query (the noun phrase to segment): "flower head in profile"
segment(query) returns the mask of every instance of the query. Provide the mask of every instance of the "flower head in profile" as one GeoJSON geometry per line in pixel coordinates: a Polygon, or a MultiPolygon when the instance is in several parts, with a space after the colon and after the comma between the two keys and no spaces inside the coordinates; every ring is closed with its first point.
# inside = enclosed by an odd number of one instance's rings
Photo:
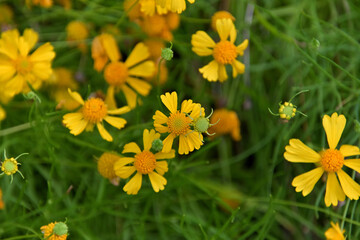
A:
{"type": "Polygon", "coordinates": [[[203,143],[203,138],[201,134],[199,138],[199,133],[195,131],[191,128],[191,124],[193,119],[197,119],[200,115],[200,107],[194,108],[197,105],[201,105],[195,103],[191,100],[184,100],[179,111],[177,107],[178,105],[178,98],[176,92],[162,94],[160,99],[170,112],[167,116],[158,109],[153,117],[155,130],[160,133],[168,133],[168,136],[164,139],[163,144],[163,152],[167,152],[171,150],[173,143],[175,138],[179,137],[179,146],[178,150],[179,154],[187,154],[195,149],[199,149],[203,143]]]}
{"type": "Polygon", "coordinates": [[[68,229],[67,225],[63,222],[52,222],[54,223],[50,223],[47,225],[42,226],[40,229],[43,234],[45,239],[50,240],[66,240],[68,235],[68,229]]]}
{"type": "Polygon", "coordinates": [[[89,34],[89,32],[88,28],[86,24],[80,21],[70,21],[66,27],[67,37],[67,41],[72,45],[74,45],[78,47],[83,53],[87,51],[87,47],[85,41],[89,34]]]}
{"type": "Polygon", "coordinates": [[[119,115],[124,114],[130,111],[130,107],[126,106],[116,109],[109,109],[106,103],[100,98],[97,97],[89,98],[85,102],[78,92],[72,92],[69,88],[69,93],[78,103],[82,105],[81,109],[77,112],[73,113],[69,113],[63,116],[63,122],[66,127],[70,129],[70,133],[76,136],[83,132],[85,130],[92,131],[95,124],[102,138],[107,141],[113,141],[112,137],[104,127],[103,120],[118,129],[122,129],[127,122],[125,119],[118,117],[110,116],[113,115],[119,115]]]}
{"type": "Polygon", "coordinates": [[[109,152],[104,152],[99,158],[97,162],[97,167],[99,174],[105,178],[109,179],[109,180],[113,185],[117,186],[119,183],[119,179],[114,170],[114,164],[119,160],[120,156],[116,154],[109,152]]]}
{"type": "Polygon", "coordinates": [[[25,29],[23,36],[20,36],[18,30],[14,30],[9,30],[2,33],[0,41],[0,91],[7,97],[12,97],[21,92],[26,93],[30,91],[28,83],[35,89],[39,89],[44,81],[48,80],[52,73],[51,63],[55,56],[55,53],[53,47],[49,42],[42,45],[30,54],[31,51],[34,47],[38,40],[38,34],[31,29],[25,29]]]}
{"type": "Polygon", "coordinates": [[[155,132],[152,128],[149,132],[146,128],[143,133],[143,150],[134,142],[126,144],[122,153],[135,153],[135,157],[121,157],[114,165],[115,174],[121,178],[126,179],[136,172],[129,182],[125,185],[123,189],[127,194],[132,195],[137,194],[141,187],[143,175],[148,175],[153,189],[156,193],[163,189],[167,182],[163,176],[168,170],[168,164],[164,159],[171,159],[175,157],[175,151],[171,149],[167,152],[157,152],[153,153],[152,151],[153,142],[160,138],[160,134],[155,132]]]}
{"type": "Polygon", "coordinates": [[[149,93],[152,87],[148,82],[142,79],[148,77],[152,76],[155,70],[155,66],[154,62],[148,59],[150,55],[148,49],[144,43],[138,43],[134,48],[128,57],[124,62],[120,61],[120,54],[112,53],[109,57],[111,61],[110,63],[106,65],[104,72],[104,77],[109,86],[107,95],[111,102],[115,102],[114,97],[114,92],[121,90],[124,94],[127,102],[130,107],[133,108],[137,105],[137,93],[143,96],[147,96],[149,93]]]}
{"type": "Polygon", "coordinates": [[[225,66],[230,64],[232,67],[232,76],[235,77],[239,74],[244,73],[245,69],[245,65],[236,59],[239,55],[242,56],[244,52],[248,45],[248,40],[246,39],[240,44],[236,46],[235,43],[237,33],[234,25],[231,19],[227,18],[222,19],[218,19],[216,22],[216,28],[218,33],[220,37],[220,41],[217,43],[214,42],[208,34],[203,31],[198,31],[192,35],[191,43],[192,45],[192,49],[197,55],[202,56],[208,56],[212,55],[214,59],[207,65],[199,69],[200,73],[202,73],[203,77],[209,81],[218,81],[223,82],[228,79],[225,66]]]}
{"type": "Polygon", "coordinates": [[[233,22],[235,21],[235,17],[230,13],[227,11],[219,11],[215,12],[211,18],[211,25],[212,29],[216,31],[216,22],[218,19],[222,19],[226,18],[232,20],[233,22]]]}
{"type": "Polygon", "coordinates": [[[317,168],[293,178],[292,184],[297,192],[302,192],[303,196],[308,195],[313,189],[317,182],[324,173],[327,175],[325,202],[326,206],[332,205],[337,206],[338,201],[345,201],[345,194],[352,200],[357,200],[360,195],[360,185],[358,184],[342,169],[344,165],[360,173],[360,159],[345,159],[345,157],[360,155],[360,151],[358,147],[350,145],[342,145],[339,150],[336,148],[346,124],[345,116],[334,113],[331,116],[325,115],[322,122],[326,133],[329,148],[319,152],[316,152],[307,146],[298,139],[290,139],[289,144],[285,148],[284,158],[288,161],[298,163],[314,163],[317,168]]]}
{"type": "Polygon", "coordinates": [[[325,236],[327,240],[345,240],[345,235],[344,237],[345,230],[341,230],[338,223],[334,224],[335,223],[331,222],[331,227],[325,232],[325,236]]]}
{"type": "Polygon", "coordinates": [[[210,119],[210,123],[213,125],[209,128],[209,133],[211,134],[215,133],[214,137],[221,136],[221,135],[230,134],[233,140],[236,141],[240,141],[241,139],[240,126],[240,121],[236,112],[234,111],[223,108],[219,109],[216,109],[210,119]]]}

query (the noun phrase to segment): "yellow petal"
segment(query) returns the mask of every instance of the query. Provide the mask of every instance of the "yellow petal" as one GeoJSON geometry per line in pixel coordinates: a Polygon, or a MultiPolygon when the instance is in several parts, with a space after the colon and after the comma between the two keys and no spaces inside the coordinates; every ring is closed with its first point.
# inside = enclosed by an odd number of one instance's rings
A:
{"type": "Polygon", "coordinates": [[[18,48],[19,52],[22,57],[26,57],[28,54],[30,49],[28,44],[23,37],[20,37],[18,43],[18,48]]]}
{"type": "Polygon", "coordinates": [[[160,133],[164,133],[169,132],[169,128],[166,126],[164,126],[160,124],[155,124],[154,122],[154,127],[156,131],[160,133]]]}
{"type": "Polygon", "coordinates": [[[219,19],[216,21],[216,25],[217,31],[220,37],[221,41],[226,41],[229,36],[230,35],[232,43],[233,43],[236,37],[236,31],[233,23],[231,19],[223,18],[225,19],[219,19]]]}
{"type": "Polygon", "coordinates": [[[107,114],[118,115],[124,114],[130,111],[132,109],[128,106],[126,106],[116,109],[106,111],[109,113],[107,114]]]}
{"type": "Polygon", "coordinates": [[[296,187],[295,191],[298,192],[302,192],[303,196],[305,196],[309,194],[313,189],[315,185],[319,179],[322,175],[324,171],[321,166],[312,170],[302,174],[294,178],[292,182],[292,186],[296,187]]]}
{"type": "Polygon", "coordinates": [[[341,186],[345,194],[352,200],[358,200],[360,193],[360,185],[357,183],[348,175],[342,170],[340,169],[337,173],[339,180],[340,180],[341,186]]]}
{"type": "Polygon", "coordinates": [[[63,123],[64,123],[66,127],[70,129],[70,133],[76,136],[77,135],[78,135],[84,131],[88,123],[87,121],[83,119],[83,115],[80,113],[69,113],[63,116],[63,123]]]}
{"type": "Polygon", "coordinates": [[[119,167],[116,165],[117,161],[114,165],[114,169],[116,176],[117,176],[123,179],[127,179],[129,177],[136,171],[136,168],[133,166],[123,166],[119,167]]]}
{"type": "Polygon", "coordinates": [[[232,72],[233,77],[235,77],[239,74],[243,74],[245,71],[245,65],[242,63],[236,60],[235,59],[231,65],[232,65],[233,74],[232,72]]]}
{"type": "Polygon", "coordinates": [[[192,151],[194,150],[194,148],[198,150],[203,144],[202,138],[202,134],[198,133],[200,132],[193,131],[192,132],[187,134],[187,142],[189,146],[191,152],[192,151]]]}
{"type": "Polygon", "coordinates": [[[181,105],[181,110],[179,110],[183,113],[190,113],[193,109],[195,105],[195,103],[192,103],[194,102],[190,99],[191,100],[184,100],[181,105]]]}
{"type": "Polygon", "coordinates": [[[38,61],[51,61],[55,56],[55,52],[52,50],[54,49],[53,47],[50,43],[46,43],[42,45],[36,50],[36,51],[32,53],[30,57],[31,61],[35,62],[38,61]]]}
{"type": "Polygon", "coordinates": [[[74,91],[73,93],[69,87],[68,91],[69,95],[76,101],[82,105],[84,105],[84,101],[79,93],[74,91]]]}
{"type": "Polygon", "coordinates": [[[111,86],[111,84],[108,88],[106,95],[105,102],[109,110],[114,109],[118,108],[117,107],[116,103],[114,90],[114,86],[111,86]]]}
{"type": "Polygon", "coordinates": [[[174,136],[173,134],[169,134],[163,141],[163,147],[162,152],[170,152],[173,144],[174,136]]]}
{"type": "Polygon", "coordinates": [[[339,141],[343,131],[345,127],[346,121],[344,115],[340,115],[339,117],[337,112],[333,113],[331,117],[327,115],[326,114],[323,118],[323,126],[325,130],[327,137],[328,142],[330,149],[335,149],[339,141]]]}
{"type": "Polygon", "coordinates": [[[154,116],[153,114],[153,119],[155,124],[163,124],[167,122],[168,118],[167,116],[160,111],[158,110],[157,109],[154,116]]]}
{"type": "Polygon", "coordinates": [[[130,76],[141,77],[151,77],[154,75],[155,69],[155,65],[153,61],[149,60],[139,64],[134,67],[130,68],[128,72],[130,76]]]}
{"type": "Polygon", "coordinates": [[[185,0],[172,0],[170,3],[170,11],[175,12],[177,12],[179,14],[186,9],[186,5],[185,0]]]}
{"type": "Polygon", "coordinates": [[[134,142],[130,142],[132,143],[129,143],[125,145],[123,150],[122,153],[140,153],[141,151],[141,150],[138,145],[134,142]]]}
{"type": "Polygon", "coordinates": [[[175,157],[175,149],[174,151],[172,148],[170,152],[159,152],[155,154],[155,158],[158,159],[171,159],[175,157]]]}
{"type": "Polygon", "coordinates": [[[156,166],[155,170],[161,175],[165,175],[163,174],[168,171],[168,165],[167,161],[158,161],[156,162],[156,166]]]}
{"type": "Polygon", "coordinates": [[[134,195],[137,194],[141,187],[142,183],[142,174],[138,173],[136,173],[132,179],[125,185],[123,189],[126,193],[130,195],[134,195]]]}
{"type": "Polygon", "coordinates": [[[212,39],[206,32],[202,31],[197,31],[196,33],[192,35],[191,43],[192,45],[192,51],[196,53],[197,55],[202,56],[207,56],[212,55],[213,51],[214,50],[210,48],[214,48],[216,44],[212,39]]]}
{"type": "Polygon", "coordinates": [[[123,85],[122,88],[124,94],[128,105],[131,109],[135,108],[137,103],[136,100],[137,102],[137,94],[130,88],[125,85],[123,85]]]}
{"type": "Polygon", "coordinates": [[[360,159],[349,159],[344,161],[344,165],[360,173],[360,159]]]}
{"type": "Polygon", "coordinates": [[[6,112],[0,105],[0,122],[6,118],[6,112]]]}
{"type": "Polygon", "coordinates": [[[150,56],[149,51],[147,47],[144,43],[138,43],[134,48],[125,62],[125,65],[129,68],[145,60],[150,56]]]}
{"type": "Polygon", "coordinates": [[[225,82],[223,81],[227,80],[228,76],[227,74],[225,65],[221,64],[219,64],[218,73],[220,83],[221,82],[225,82]]]}
{"type": "Polygon", "coordinates": [[[113,36],[109,34],[105,33],[104,32],[101,36],[102,43],[106,53],[110,59],[110,60],[114,62],[120,60],[121,58],[121,56],[115,40],[113,36]]]}
{"type": "Polygon", "coordinates": [[[167,92],[163,95],[160,96],[161,99],[164,105],[168,108],[171,113],[175,113],[177,110],[177,103],[178,99],[177,98],[177,94],[176,92],[172,92],[171,94],[167,92]]]}
{"type": "Polygon", "coordinates": [[[345,230],[341,230],[339,225],[337,222],[336,225],[332,222],[331,223],[332,227],[330,228],[325,232],[325,236],[327,240],[345,240],[345,238],[343,234],[345,233],[345,230]]]}
{"type": "Polygon", "coordinates": [[[127,122],[125,119],[117,117],[107,116],[103,119],[111,125],[118,129],[120,129],[124,127],[127,122]]]}
{"type": "Polygon", "coordinates": [[[183,135],[180,135],[179,138],[179,144],[178,153],[182,155],[183,154],[189,154],[189,152],[191,152],[194,148],[193,146],[192,149],[189,147],[187,138],[183,135]]]}
{"type": "Polygon", "coordinates": [[[107,141],[112,142],[113,140],[112,136],[109,134],[102,124],[103,123],[97,123],[96,125],[100,134],[103,139],[107,141]]]}
{"type": "Polygon", "coordinates": [[[289,161],[292,162],[313,163],[319,162],[321,160],[321,156],[316,152],[307,146],[298,139],[290,139],[289,143],[290,144],[285,147],[286,152],[284,154],[284,158],[289,161]]]}
{"type": "Polygon", "coordinates": [[[248,39],[245,39],[242,43],[237,46],[236,49],[237,53],[241,56],[243,56],[244,52],[244,51],[248,46],[248,39]]]}
{"type": "Polygon", "coordinates": [[[34,63],[32,71],[39,79],[45,80],[49,79],[49,78],[53,72],[51,67],[51,63],[49,62],[37,62],[35,63],[34,63]]]}
{"type": "Polygon", "coordinates": [[[193,104],[193,106],[192,104],[193,108],[191,112],[190,117],[195,120],[195,119],[199,118],[202,114],[200,114],[200,111],[202,111],[201,105],[199,104],[193,104]]]}
{"type": "Polygon", "coordinates": [[[16,72],[16,68],[15,70],[14,66],[10,65],[3,65],[0,63],[1,64],[0,67],[0,82],[3,81],[4,81],[8,80],[12,78],[16,72]]]}
{"type": "Polygon", "coordinates": [[[127,83],[141,95],[143,96],[147,96],[149,93],[152,87],[149,83],[142,80],[136,78],[128,77],[127,79],[127,83]]]}
{"type": "Polygon", "coordinates": [[[25,29],[23,33],[23,36],[26,42],[28,43],[29,49],[32,49],[35,45],[38,40],[39,36],[38,35],[34,30],[30,29],[25,29]]]}
{"type": "Polygon", "coordinates": [[[160,134],[155,132],[154,128],[149,131],[148,129],[145,129],[143,133],[143,140],[144,150],[145,150],[149,151],[152,146],[152,142],[156,139],[158,139],[160,138],[160,134]]]}
{"type": "Polygon", "coordinates": [[[114,170],[118,168],[122,167],[134,162],[135,160],[134,158],[130,157],[123,157],[119,158],[115,163],[114,166],[114,170]]]}
{"type": "Polygon", "coordinates": [[[162,176],[155,172],[151,172],[147,175],[149,175],[149,178],[154,191],[157,192],[159,192],[159,190],[164,190],[164,186],[167,184],[167,180],[162,176]]]}
{"type": "Polygon", "coordinates": [[[26,83],[24,79],[24,77],[19,74],[18,74],[6,82],[4,87],[6,90],[6,95],[10,97],[14,96],[16,94],[20,93],[23,89],[24,88],[26,83]]]}
{"type": "Polygon", "coordinates": [[[202,73],[203,77],[209,81],[211,82],[213,81],[217,81],[219,78],[218,74],[218,70],[219,64],[214,60],[210,62],[210,63],[199,69],[199,72],[202,73]]]}
{"type": "Polygon", "coordinates": [[[340,151],[344,157],[354,156],[356,155],[360,155],[360,150],[357,146],[349,145],[343,145],[340,147],[340,151]]]}
{"type": "Polygon", "coordinates": [[[335,174],[336,173],[328,173],[327,183],[326,184],[325,203],[328,208],[331,204],[337,207],[338,201],[343,201],[345,200],[345,196],[344,192],[340,186],[335,174]]]}

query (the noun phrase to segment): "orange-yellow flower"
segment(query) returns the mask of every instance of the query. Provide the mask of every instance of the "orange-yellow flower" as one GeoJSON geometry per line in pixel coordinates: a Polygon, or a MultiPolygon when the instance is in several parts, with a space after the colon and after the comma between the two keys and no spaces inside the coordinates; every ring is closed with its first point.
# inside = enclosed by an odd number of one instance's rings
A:
{"type": "Polygon", "coordinates": [[[118,155],[110,152],[104,152],[99,158],[97,162],[97,168],[99,173],[105,178],[109,179],[109,181],[113,184],[117,186],[119,182],[119,179],[115,173],[114,168],[114,164],[121,158],[118,155]]]}
{"type": "Polygon", "coordinates": [[[109,57],[112,61],[118,61],[121,57],[121,55],[118,48],[116,44],[115,38],[111,35],[106,33],[102,33],[102,34],[94,38],[92,44],[91,51],[92,49],[92,57],[94,60],[94,69],[98,71],[101,71],[109,61],[109,57]]]}
{"type": "Polygon", "coordinates": [[[332,221],[331,223],[332,228],[331,226],[325,233],[325,236],[327,240],[345,240],[345,235],[344,237],[345,230],[341,230],[338,223],[334,224],[332,221]]]}
{"type": "MultiPolygon", "coordinates": [[[[177,12],[179,14],[185,10],[186,8],[186,4],[185,0],[154,0],[156,1],[156,5],[166,9],[173,12],[177,12]]],[[[193,2],[194,4],[195,0],[188,0],[188,2],[192,4],[193,2]]]]}
{"type": "Polygon", "coordinates": [[[38,34],[31,29],[25,29],[23,36],[20,36],[18,30],[14,30],[9,30],[2,33],[0,41],[0,90],[5,98],[11,98],[15,95],[22,92],[25,93],[31,90],[29,89],[28,82],[34,89],[38,89],[44,81],[48,80],[52,73],[51,63],[55,56],[55,52],[53,51],[53,47],[49,42],[42,45],[36,50],[30,54],[31,49],[33,48],[38,40],[38,34]]]}
{"type": "MultiPolygon", "coordinates": [[[[67,234],[62,234],[60,235],[56,234],[56,229],[55,225],[60,223],[54,222],[47,225],[42,226],[40,229],[44,235],[44,238],[47,240],[66,240],[67,238],[67,234]],[[55,227],[55,231],[54,229],[55,227]]],[[[61,223],[59,224],[65,224],[63,223],[59,222],[61,223]]]]}
{"type": "Polygon", "coordinates": [[[113,141],[112,137],[103,126],[103,120],[118,129],[123,128],[127,122],[125,119],[117,117],[111,116],[109,115],[118,115],[126,113],[130,111],[130,108],[127,106],[117,109],[110,110],[105,102],[100,98],[95,97],[88,99],[85,102],[78,92],[72,92],[69,88],[69,93],[82,107],[79,112],[73,113],[69,113],[63,116],[63,122],[66,127],[70,129],[70,133],[76,136],[83,132],[85,130],[92,131],[94,126],[96,125],[101,137],[107,141],[113,141]]]}
{"type": "Polygon", "coordinates": [[[231,19],[226,18],[224,19],[219,19],[216,23],[217,31],[220,37],[220,42],[215,43],[207,33],[203,31],[198,31],[192,35],[191,43],[192,45],[192,49],[197,55],[202,56],[209,56],[211,55],[215,58],[209,64],[199,69],[200,73],[202,73],[203,77],[209,81],[217,81],[224,82],[228,77],[226,71],[226,65],[232,65],[232,76],[235,77],[239,74],[244,73],[245,69],[245,65],[240,62],[236,59],[239,55],[242,56],[244,52],[248,45],[248,41],[247,39],[237,46],[234,44],[236,39],[236,35],[237,35],[235,27],[231,19]]]}
{"type": "Polygon", "coordinates": [[[170,159],[175,157],[175,151],[171,149],[167,152],[160,152],[154,153],[151,151],[152,145],[154,141],[160,138],[160,134],[155,132],[153,129],[149,131],[150,130],[145,129],[143,133],[143,142],[144,148],[143,152],[138,145],[134,142],[129,143],[125,145],[122,153],[135,153],[135,157],[122,157],[116,162],[114,166],[115,174],[121,178],[125,179],[130,177],[135,171],[136,173],[128,183],[124,186],[123,190],[129,195],[133,194],[137,194],[141,187],[142,183],[142,175],[148,175],[153,189],[156,193],[164,189],[164,187],[167,183],[166,179],[162,176],[168,171],[168,165],[166,161],[156,161],[163,159],[170,159]]]}
{"type": "Polygon", "coordinates": [[[216,27],[216,21],[219,19],[229,19],[233,21],[233,22],[235,21],[235,17],[230,13],[227,11],[219,11],[215,12],[211,18],[211,26],[213,30],[217,30],[216,27]]]}
{"type": "Polygon", "coordinates": [[[238,141],[242,140],[241,139],[240,128],[240,122],[238,117],[235,111],[228,110],[228,109],[223,108],[221,109],[216,109],[210,119],[210,123],[213,124],[209,129],[209,133],[211,134],[216,133],[212,136],[214,137],[219,136],[227,134],[230,134],[233,140],[238,141]]]}
{"type": "Polygon", "coordinates": [[[322,122],[327,136],[327,140],[330,148],[319,152],[315,152],[298,139],[291,139],[285,149],[284,157],[287,161],[298,163],[314,163],[317,167],[310,171],[295,177],[292,184],[297,192],[302,192],[303,196],[308,195],[313,189],[315,185],[322,175],[326,172],[327,178],[325,200],[326,207],[332,205],[337,206],[338,201],[345,201],[345,194],[352,200],[357,200],[360,195],[360,185],[358,184],[342,169],[344,165],[360,173],[360,159],[345,159],[345,157],[360,155],[360,151],[357,146],[347,145],[342,145],[339,150],[336,148],[346,124],[345,116],[334,113],[331,116],[325,115],[322,122]]]}
{"type": "Polygon", "coordinates": [[[161,99],[163,103],[168,109],[170,112],[169,116],[157,110],[153,117],[155,130],[160,133],[168,133],[168,136],[164,139],[163,144],[163,152],[167,152],[171,150],[173,143],[175,138],[179,137],[179,146],[178,150],[179,154],[187,154],[195,149],[199,149],[203,143],[203,136],[197,132],[191,129],[192,118],[193,120],[200,116],[200,108],[194,108],[197,104],[190,100],[185,100],[182,102],[180,111],[177,109],[178,101],[177,93],[175,92],[162,94],[161,99]]]}
{"type": "Polygon", "coordinates": [[[89,31],[87,26],[83,22],[79,21],[70,21],[66,27],[67,37],[67,41],[72,45],[74,45],[78,47],[83,53],[86,52],[87,48],[85,41],[87,38],[89,34],[89,31]]]}

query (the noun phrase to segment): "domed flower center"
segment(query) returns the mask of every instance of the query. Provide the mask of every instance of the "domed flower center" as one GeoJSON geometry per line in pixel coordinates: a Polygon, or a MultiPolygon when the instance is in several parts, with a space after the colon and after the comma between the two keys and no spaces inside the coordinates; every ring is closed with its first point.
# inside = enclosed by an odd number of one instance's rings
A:
{"type": "Polygon", "coordinates": [[[116,86],[120,86],[125,83],[128,76],[128,69],[126,65],[124,63],[120,62],[113,62],[109,64],[108,64],[106,68],[105,67],[104,76],[106,81],[111,85],[116,86]]]}
{"type": "Polygon", "coordinates": [[[148,151],[144,150],[144,151],[135,155],[135,160],[134,165],[138,172],[139,172],[142,174],[147,174],[151,172],[155,169],[156,165],[156,159],[154,154],[148,151]]]}
{"type": "Polygon", "coordinates": [[[107,114],[107,107],[102,99],[98,98],[91,98],[86,101],[85,102],[82,111],[84,118],[85,119],[92,123],[98,123],[102,121],[103,119],[107,114]]]}
{"type": "Polygon", "coordinates": [[[32,63],[25,57],[20,57],[14,61],[15,68],[18,73],[23,75],[28,73],[31,72],[32,68],[32,63]]]}
{"type": "Polygon", "coordinates": [[[234,44],[228,41],[219,41],[221,42],[217,43],[213,50],[213,54],[214,58],[218,63],[223,64],[229,64],[233,62],[237,56],[236,47],[234,44]]]}
{"type": "Polygon", "coordinates": [[[116,155],[111,153],[106,152],[101,155],[101,156],[98,160],[98,162],[97,167],[100,174],[104,177],[110,179],[116,178],[116,175],[114,169],[114,165],[117,160],[119,160],[119,156],[116,155]]]}
{"type": "Polygon", "coordinates": [[[342,168],[344,161],[344,157],[339,150],[333,149],[326,149],[321,155],[321,164],[324,170],[328,172],[336,172],[342,168]]]}
{"type": "Polygon", "coordinates": [[[10,175],[14,174],[18,171],[18,167],[17,165],[18,165],[17,161],[13,158],[9,158],[11,159],[5,159],[3,163],[2,164],[1,169],[6,175],[10,175]]]}
{"type": "Polygon", "coordinates": [[[171,133],[178,135],[176,136],[183,134],[187,133],[187,132],[190,128],[191,119],[184,114],[178,111],[175,113],[171,113],[169,118],[168,119],[167,124],[171,133]]]}

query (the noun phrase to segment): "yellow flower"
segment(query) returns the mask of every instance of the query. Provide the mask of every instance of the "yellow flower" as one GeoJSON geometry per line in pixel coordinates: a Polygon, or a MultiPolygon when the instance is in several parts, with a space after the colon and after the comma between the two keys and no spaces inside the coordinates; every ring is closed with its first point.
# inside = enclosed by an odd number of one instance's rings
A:
{"type": "Polygon", "coordinates": [[[181,105],[181,111],[177,110],[178,100],[177,93],[175,92],[162,94],[161,99],[164,105],[168,108],[170,112],[170,116],[167,116],[163,113],[157,110],[153,117],[155,130],[160,133],[170,133],[164,140],[163,152],[167,152],[171,150],[175,137],[179,137],[179,146],[178,150],[179,154],[187,154],[195,149],[199,149],[202,144],[203,137],[196,132],[191,129],[191,125],[192,119],[196,119],[200,114],[200,108],[194,108],[197,104],[190,100],[184,100],[181,105]]]}
{"type": "Polygon", "coordinates": [[[339,115],[337,113],[333,113],[331,117],[327,115],[324,116],[322,121],[327,137],[329,148],[318,153],[307,146],[298,139],[291,139],[285,148],[286,150],[284,154],[285,159],[291,162],[315,163],[316,168],[310,171],[295,177],[292,184],[297,192],[302,192],[303,196],[308,195],[313,189],[316,183],[325,172],[327,176],[325,199],[325,203],[328,208],[331,204],[337,207],[338,201],[345,201],[345,194],[352,200],[358,200],[360,193],[360,185],[358,184],[342,170],[343,165],[353,169],[358,172],[360,172],[360,159],[343,159],[346,157],[360,155],[360,151],[358,147],[350,145],[342,145],[338,151],[336,148],[346,124],[346,121],[344,115],[337,116],[339,115]],[[337,177],[339,178],[341,186],[339,184],[337,177]]]}
{"type": "Polygon", "coordinates": [[[30,91],[27,82],[31,84],[34,89],[40,88],[42,82],[47,80],[52,74],[51,62],[55,56],[55,52],[53,51],[53,47],[49,42],[42,45],[29,56],[30,51],[35,45],[38,39],[38,34],[31,29],[25,29],[23,36],[19,36],[19,32],[16,30],[10,30],[2,33],[0,41],[0,91],[7,97],[11,97],[21,92],[25,93],[30,91]]]}
{"type": "Polygon", "coordinates": [[[6,112],[0,104],[0,122],[6,118],[6,112]]]}
{"type": "Polygon", "coordinates": [[[116,61],[121,58],[121,55],[118,48],[116,44],[115,38],[111,35],[106,33],[102,33],[102,34],[94,38],[92,44],[91,48],[92,52],[92,57],[94,60],[94,69],[98,71],[104,70],[103,69],[109,60],[109,57],[112,61],[116,61]]]}
{"type": "Polygon", "coordinates": [[[11,157],[12,158],[8,158],[6,154],[6,151],[4,151],[4,160],[1,164],[1,169],[2,173],[0,175],[7,174],[5,175],[11,176],[11,182],[10,180],[11,184],[13,180],[13,176],[17,171],[24,179],[24,177],[20,171],[18,169],[18,165],[22,165],[17,161],[18,158],[24,155],[26,155],[29,153],[23,153],[19,155],[15,158],[11,157]]]}
{"type": "Polygon", "coordinates": [[[209,81],[218,81],[222,82],[228,79],[225,66],[226,65],[230,64],[232,67],[232,72],[233,78],[240,74],[244,73],[245,69],[245,65],[240,62],[236,59],[238,55],[242,56],[244,52],[248,45],[248,39],[244,40],[240,45],[236,46],[234,43],[236,39],[236,32],[235,27],[231,19],[219,19],[216,23],[217,31],[220,37],[220,42],[215,43],[208,34],[203,31],[198,31],[192,35],[191,43],[192,45],[192,49],[197,55],[202,56],[207,56],[211,55],[215,58],[209,64],[199,69],[200,73],[202,73],[203,77],[209,81]],[[230,40],[227,39],[230,37],[230,40]]]}
{"type": "Polygon", "coordinates": [[[117,155],[109,152],[106,152],[102,154],[98,160],[97,165],[98,172],[105,178],[109,179],[115,185],[117,185],[119,181],[117,175],[115,174],[114,167],[115,162],[119,160],[120,158],[121,157],[117,155]]]}
{"type": "Polygon", "coordinates": [[[0,189],[0,210],[4,209],[5,208],[5,204],[3,200],[3,193],[1,187],[0,189]]]}
{"type": "Polygon", "coordinates": [[[30,6],[32,5],[30,4],[37,5],[38,5],[45,8],[49,8],[53,5],[53,1],[51,0],[26,0],[27,5],[30,6]]]}
{"type": "Polygon", "coordinates": [[[153,76],[155,69],[155,65],[153,61],[147,60],[150,56],[148,48],[142,43],[138,43],[128,57],[125,62],[119,61],[120,55],[109,56],[111,61],[105,68],[104,73],[104,77],[109,86],[107,95],[108,95],[112,102],[115,102],[114,95],[114,90],[122,90],[124,94],[128,104],[130,108],[135,108],[137,101],[137,96],[136,92],[143,96],[147,96],[149,93],[152,87],[149,83],[139,78],[144,78],[148,77],[153,76]]]}
{"type": "Polygon", "coordinates": [[[241,139],[240,128],[240,122],[238,117],[235,111],[228,110],[228,109],[223,108],[221,109],[216,109],[210,119],[210,123],[213,124],[209,129],[209,133],[211,134],[215,133],[214,137],[224,135],[226,134],[230,134],[233,140],[238,141],[242,140],[241,139]]]}
{"type": "Polygon", "coordinates": [[[163,190],[168,181],[163,177],[164,173],[168,171],[168,165],[166,161],[156,161],[162,159],[170,159],[175,157],[175,151],[171,149],[167,152],[158,152],[154,154],[150,150],[152,146],[153,141],[160,138],[160,134],[155,132],[153,129],[150,131],[145,129],[143,133],[143,142],[144,148],[143,152],[138,145],[134,142],[129,143],[125,145],[122,153],[135,153],[135,157],[125,157],[121,158],[115,163],[114,168],[116,175],[124,179],[129,178],[136,170],[136,173],[129,182],[125,185],[123,189],[128,195],[137,194],[141,187],[142,183],[142,175],[148,175],[153,189],[155,192],[159,192],[159,190],[163,190]]]}
{"type": "Polygon", "coordinates": [[[232,20],[233,22],[235,21],[235,17],[230,13],[227,11],[218,11],[215,13],[214,14],[211,19],[211,26],[213,30],[216,30],[216,22],[218,19],[222,19],[226,18],[232,20]]]}
{"type": "Polygon", "coordinates": [[[331,226],[325,233],[325,236],[327,240],[345,240],[345,238],[343,234],[345,233],[345,230],[341,230],[338,223],[334,224],[332,221],[331,223],[332,228],[331,226]]]}
{"type": "Polygon", "coordinates": [[[69,88],[69,93],[82,107],[79,112],[73,113],[69,113],[63,116],[63,122],[66,127],[70,129],[70,133],[76,136],[83,132],[86,128],[87,131],[92,131],[93,127],[96,125],[101,137],[107,141],[113,141],[112,137],[103,126],[103,120],[104,120],[116,128],[119,129],[123,128],[127,122],[125,119],[117,117],[110,116],[109,114],[118,115],[126,113],[130,111],[130,108],[127,106],[117,109],[109,110],[105,102],[100,98],[95,97],[88,99],[84,101],[78,92],[72,92],[69,88]]]}
{"type": "Polygon", "coordinates": [[[44,235],[44,238],[47,240],[66,240],[67,238],[67,234],[57,235],[55,232],[54,228],[56,224],[59,224],[56,222],[52,222],[54,223],[50,223],[47,225],[42,226],[40,229],[44,235]]]}
{"type": "Polygon", "coordinates": [[[67,37],[67,41],[71,44],[75,44],[82,52],[86,52],[87,48],[86,46],[85,39],[87,39],[89,32],[88,28],[83,22],[79,21],[70,21],[66,27],[67,37]]]}
{"type": "MultiPolygon", "coordinates": [[[[166,9],[173,12],[177,12],[179,14],[185,10],[186,8],[186,4],[185,0],[154,0],[156,1],[156,5],[166,9]]],[[[195,0],[188,0],[188,2],[192,4],[193,2],[194,4],[195,0]]]]}

